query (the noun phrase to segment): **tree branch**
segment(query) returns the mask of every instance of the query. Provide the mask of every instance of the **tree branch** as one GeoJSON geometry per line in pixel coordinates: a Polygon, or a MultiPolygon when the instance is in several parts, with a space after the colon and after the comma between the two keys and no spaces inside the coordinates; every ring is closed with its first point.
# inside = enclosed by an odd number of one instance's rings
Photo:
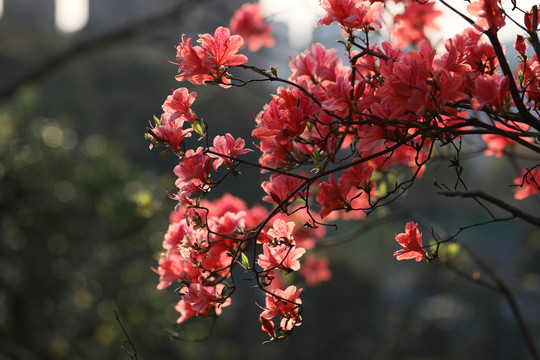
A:
{"type": "Polygon", "coordinates": [[[4,99],[10,97],[22,86],[27,83],[38,81],[70,62],[83,55],[136,37],[148,31],[149,28],[163,25],[163,22],[171,20],[189,9],[190,6],[196,6],[200,5],[202,0],[184,0],[179,4],[160,13],[143,19],[136,20],[122,27],[107,33],[99,35],[90,39],[84,40],[65,49],[47,59],[21,75],[13,81],[0,89],[0,99],[4,99]]]}
{"type": "Polygon", "coordinates": [[[463,191],[458,191],[440,190],[436,193],[448,197],[454,197],[475,198],[480,198],[485,200],[511,213],[515,217],[520,218],[527,222],[540,227],[540,218],[532,216],[515,207],[514,207],[500,199],[494,197],[479,190],[463,191]]]}

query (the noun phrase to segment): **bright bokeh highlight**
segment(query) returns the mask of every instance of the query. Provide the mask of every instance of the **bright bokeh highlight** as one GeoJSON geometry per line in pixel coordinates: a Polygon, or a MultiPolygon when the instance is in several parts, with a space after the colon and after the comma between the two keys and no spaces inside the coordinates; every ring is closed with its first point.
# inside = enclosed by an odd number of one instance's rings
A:
{"type": "Polygon", "coordinates": [[[80,30],[88,23],[89,15],[89,0],[55,0],[55,25],[58,30],[64,33],[72,33],[80,30]]]}

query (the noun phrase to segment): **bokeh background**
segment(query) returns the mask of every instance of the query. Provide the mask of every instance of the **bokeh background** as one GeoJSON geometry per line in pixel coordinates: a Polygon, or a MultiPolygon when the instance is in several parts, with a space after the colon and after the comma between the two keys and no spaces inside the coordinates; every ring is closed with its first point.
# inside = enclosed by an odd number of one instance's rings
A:
{"type": "MultiPolygon", "coordinates": [[[[470,201],[436,198],[433,177],[442,182],[455,180],[447,161],[434,162],[423,177],[406,195],[373,217],[397,214],[393,219],[366,231],[363,221],[339,224],[339,231],[330,231],[323,243],[340,243],[315,250],[330,257],[333,280],[303,291],[304,323],[288,342],[262,345],[266,338],[257,320],[263,300],[249,280],[239,282],[239,290],[206,341],[173,341],[167,331],[174,331],[184,338],[198,340],[209,336],[210,321],[193,320],[177,327],[173,304],[178,300],[173,288],[156,291],[158,277],[149,268],[156,265],[169,214],[175,206],[165,192],[174,190],[173,157],[159,158],[159,151],[150,151],[143,135],[151,116],[160,114],[162,102],[174,87],[187,86],[199,93],[194,110],[208,122],[211,134],[233,133],[252,142],[249,136],[254,117],[275,89],[275,84],[260,84],[246,88],[193,87],[175,82],[174,47],[183,32],[192,37],[226,24],[242,1],[90,0],[85,11],[69,9],[66,23],[60,23],[59,7],[71,6],[79,1],[27,0],[0,0],[0,276],[0,359],[130,359],[122,347],[133,353],[115,316],[115,310],[134,345],[139,359],[522,359],[529,355],[504,297],[461,279],[440,266],[395,261],[391,254],[400,247],[393,239],[410,218],[396,216],[414,209],[415,218],[423,227],[425,241],[430,241],[430,223],[454,233],[460,226],[486,219],[486,214],[470,201]]],[[[464,232],[460,237],[504,278],[516,295],[525,320],[537,342],[540,338],[540,232],[519,221],[500,223],[464,232]]],[[[340,31],[318,28],[305,32],[296,8],[296,21],[287,25],[280,16],[292,9],[283,8],[272,15],[277,48],[248,55],[251,64],[264,68],[277,64],[281,76],[288,77],[287,60],[302,51],[311,37],[332,47],[340,31]]],[[[507,185],[515,176],[507,160],[464,159],[466,181],[489,192],[508,191],[507,185]]],[[[246,175],[224,184],[220,191],[228,191],[252,204],[261,199],[260,174],[245,168],[246,175]]],[[[454,247],[455,262],[471,273],[482,271],[454,247]]],[[[535,199],[519,203],[533,213],[539,207],[535,199]]],[[[306,14],[317,1],[304,1],[306,14]]],[[[482,146],[472,141],[473,150],[482,146]]]]}

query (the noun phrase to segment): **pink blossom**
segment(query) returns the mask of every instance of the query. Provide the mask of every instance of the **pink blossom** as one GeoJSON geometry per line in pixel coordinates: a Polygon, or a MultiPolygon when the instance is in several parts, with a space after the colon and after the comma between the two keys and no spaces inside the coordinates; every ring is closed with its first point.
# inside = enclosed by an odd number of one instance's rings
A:
{"type": "Polygon", "coordinates": [[[216,136],[213,141],[213,146],[209,150],[218,154],[209,153],[209,156],[216,159],[213,163],[213,166],[216,171],[220,165],[224,163],[231,169],[233,165],[233,160],[230,158],[234,158],[238,155],[247,153],[254,150],[244,148],[246,142],[241,138],[236,139],[230,134],[228,133],[224,136],[216,136]],[[219,156],[219,154],[228,156],[219,156]]]}
{"type": "Polygon", "coordinates": [[[174,173],[178,177],[175,183],[179,189],[188,189],[193,192],[204,191],[203,187],[208,184],[210,172],[212,168],[212,159],[207,155],[203,153],[203,148],[199,147],[195,152],[191,149],[186,152],[183,158],[174,169],[174,173]]]}
{"type": "Polygon", "coordinates": [[[321,282],[325,281],[329,281],[331,278],[331,273],[328,267],[329,262],[328,259],[323,257],[317,258],[313,256],[307,256],[302,265],[300,272],[301,275],[305,277],[306,285],[310,287],[316,286],[321,282]]]}
{"type": "Polygon", "coordinates": [[[215,310],[217,316],[221,312],[221,308],[230,305],[230,298],[224,299],[222,294],[225,287],[223,284],[218,284],[214,286],[204,286],[200,283],[191,283],[187,292],[184,296],[184,301],[199,315],[208,315],[210,310],[215,310]]]}
{"type": "MultiPolygon", "coordinates": [[[[533,32],[538,30],[538,23],[536,24],[536,28],[533,29],[533,15],[535,10],[534,7],[524,15],[524,22],[525,26],[529,31],[533,31],[533,32]]],[[[537,6],[536,10],[537,14],[537,21],[540,22],[540,6],[537,6]]]]}
{"type": "Polygon", "coordinates": [[[186,223],[185,219],[181,220],[182,221],[174,222],[170,223],[168,230],[164,237],[163,246],[165,250],[173,249],[177,248],[179,244],[181,244],[185,236],[188,232],[192,230],[186,223]]]}
{"type": "Polygon", "coordinates": [[[531,170],[524,169],[520,177],[514,179],[514,184],[520,187],[515,193],[514,196],[515,199],[520,200],[540,192],[540,167],[535,169],[531,170]]]}
{"type": "Polygon", "coordinates": [[[486,106],[491,106],[497,109],[504,109],[509,103],[510,95],[508,91],[509,87],[509,80],[506,76],[501,78],[500,73],[497,73],[493,75],[482,75],[477,77],[474,82],[474,86],[471,90],[472,95],[471,104],[471,108],[475,110],[480,110],[486,106]]]}
{"type": "Polygon", "coordinates": [[[427,258],[426,254],[422,247],[422,233],[418,231],[417,224],[410,222],[406,224],[405,233],[396,234],[395,240],[404,248],[393,253],[397,260],[414,259],[417,261],[421,261],[423,258],[427,258]]]}
{"type": "Polygon", "coordinates": [[[456,34],[453,38],[445,40],[445,47],[447,52],[434,62],[437,68],[444,68],[449,71],[455,76],[458,76],[472,82],[478,75],[487,74],[493,74],[499,65],[498,59],[491,44],[484,42],[483,34],[479,33],[472,28],[466,28],[462,33],[456,34]]]}
{"type": "Polygon", "coordinates": [[[216,81],[223,87],[230,87],[230,81],[226,74],[228,67],[242,65],[248,61],[246,56],[236,54],[243,45],[243,38],[237,35],[230,35],[230,29],[218,26],[213,36],[209,34],[200,35],[200,46],[192,46],[191,39],[186,39],[185,35],[182,36],[182,42],[178,45],[176,58],[179,62],[179,75],[175,76],[178,81],[190,81],[191,83],[200,85],[210,81],[216,81]]]}
{"type": "Polygon", "coordinates": [[[293,327],[301,324],[302,320],[299,311],[299,306],[302,302],[299,296],[303,289],[297,289],[296,286],[291,285],[284,290],[277,289],[273,290],[269,293],[266,293],[265,306],[264,310],[259,317],[269,320],[277,316],[282,318],[280,325],[283,330],[292,330],[293,327]]]}
{"type": "Polygon", "coordinates": [[[196,119],[193,113],[190,108],[195,100],[197,95],[196,92],[188,93],[188,88],[177,88],[172,94],[168,96],[162,107],[165,117],[167,121],[173,121],[178,118],[182,118],[187,121],[192,122],[196,119]]]}
{"type": "Polygon", "coordinates": [[[232,247],[234,247],[236,240],[235,232],[239,229],[245,229],[245,223],[244,219],[246,215],[246,211],[241,211],[239,212],[228,212],[219,217],[213,216],[209,219],[208,225],[212,232],[219,234],[219,235],[214,234],[210,234],[209,239],[213,244],[217,242],[224,242],[232,247]],[[228,238],[223,237],[228,235],[228,238]]]}
{"type": "Polygon", "coordinates": [[[293,201],[301,196],[301,192],[297,192],[294,196],[289,197],[293,192],[297,191],[304,182],[301,178],[285,175],[278,174],[271,177],[270,181],[264,181],[261,185],[266,194],[262,200],[268,202],[284,206],[284,208],[293,201]],[[281,204],[288,198],[290,199],[285,204],[281,204]]]}
{"type": "Polygon", "coordinates": [[[180,261],[180,257],[178,251],[175,249],[171,249],[167,251],[167,253],[162,255],[159,260],[159,265],[157,269],[153,268],[151,269],[160,276],[159,283],[156,288],[160,290],[164,289],[168,287],[175,281],[179,281],[185,274],[185,267],[184,263],[180,261]]]}
{"type": "Polygon", "coordinates": [[[303,53],[297,56],[289,61],[289,67],[292,73],[288,80],[303,84],[307,84],[311,93],[323,92],[318,86],[323,86],[328,82],[334,82],[340,74],[345,72],[344,66],[341,59],[337,55],[336,49],[326,49],[321,43],[315,43],[303,53]]]}
{"type": "Polygon", "coordinates": [[[324,25],[328,25],[335,21],[339,22],[343,27],[351,29],[367,30],[370,28],[375,29],[379,29],[382,27],[381,20],[382,12],[384,9],[384,4],[378,2],[373,4],[369,1],[355,0],[322,0],[321,3],[322,8],[327,12],[318,22],[324,25]]]}
{"type": "Polygon", "coordinates": [[[516,40],[513,45],[513,46],[516,50],[522,57],[526,56],[526,51],[528,47],[528,45],[523,36],[519,35],[518,34],[516,40]]]}
{"type": "Polygon", "coordinates": [[[346,189],[356,188],[361,189],[369,188],[372,185],[370,180],[373,172],[373,168],[367,162],[363,162],[355,165],[345,170],[338,180],[338,185],[346,189]]]}
{"type": "Polygon", "coordinates": [[[369,206],[366,197],[369,197],[369,193],[375,188],[375,183],[370,180],[373,168],[366,163],[360,163],[345,170],[336,183],[333,174],[329,174],[329,182],[324,182],[319,185],[319,191],[317,195],[316,200],[323,206],[320,215],[322,219],[335,210],[344,210],[348,212],[352,210],[359,210],[369,206]]]}
{"type": "MultiPolygon", "coordinates": [[[[312,217],[317,217],[316,209],[310,209],[309,212],[300,204],[299,204],[288,211],[292,214],[280,213],[276,214],[274,224],[277,219],[281,219],[289,228],[287,230],[291,229],[292,231],[291,236],[287,239],[294,239],[295,245],[304,248],[307,250],[314,248],[316,245],[316,238],[322,238],[326,235],[326,230],[324,226],[319,226],[314,228],[310,226],[305,226],[305,224],[311,224],[313,220],[312,217]]],[[[269,237],[267,241],[272,241],[276,238],[265,234],[269,237]]]]}
{"type": "Polygon", "coordinates": [[[181,323],[197,315],[197,312],[192,309],[190,304],[186,303],[182,298],[174,307],[174,309],[182,315],[177,319],[177,323],[181,323]]]}
{"type": "MultiPolygon", "coordinates": [[[[511,139],[506,136],[493,133],[488,134],[483,134],[482,139],[486,144],[487,148],[484,152],[484,155],[489,156],[494,155],[499,158],[502,157],[504,149],[508,146],[514,144],[514,140],[511,139]]],[[[510,122],[507,125],[496,122],[495,127],[505,132],[510,133],[518,133],[522,131],[528,131],[529,126],[525,124],[510,122]]]]}
{"type": "MultiPolygon", "coordinates": [[[[154,141],[164,143],[168,145],[176,152],[178,151],[180,146],[183,142],[186,137],[190,137],[193,129],[188,129],[186,130],[182,129],[182,122],[176,121],[172,123],[169,122],[153,127],[150,135],[154,141]]],[[[154,147],[150,144],[150,148],[154,147]]]]}
{"type": "Polygon", "coordinates": [[[224,288],[224,284],[218,284],[214,286],[204,286],[200,283],[192,283],[187,289],[182,300],[177,303],[175,310],[181,313],[181,317],[177,321],[178,324],[194,316],[199,316],[220,315],[223,307],[229,306],[231,302],[230,298],[224,298],[222,294],[224,288]]]}
{"type": "Polygon", "coordinates": [[[286,222],[283,220],[278,218],[273,222],[273,227],[267,231],[267,234],[278,242],[285,242],[290,244],[293,243],[293,239],[292,234],[295,226],[295,222],[286,222]]]}
{"type": "Polygon", "coordinates": [[[307,251],[303,248],[297,247],[293,244],[282,243],[275,246],[269,245],[269,243],[263,243],[263,254],[258,255],[257,263],[263,270],[271,270],[277,268],[283,269],[288,272],[291,271],[296,271],[300,270],[301,266],[299,259],[307,251]]]}
{"type": "Polygon", "coordinates": [[[335,181],[333,174],[329,174],[329,182],[324,182],[319,185],[319,191],[315,199],[322,205],[322,209],[320,214],[321,218],[325,217],[333,211],[342,209],[349,210],[351,209],[351,207],[347,200],[350,188],[346,188],[338,186],[335,181]]]}
{"type": "MultiPolygon", "coordinates": [[[[160,122],[156,120],[156,124],[151,130],[149,136],[154,141],[158,143],[164,143],[170,146],[176,153],[184,139],[191,136],[192,128],[183,130],[183,125],[186,120],[190,122],[195,120],[195,116],[190,108],[194,101],[197,95],[195,92],[188,93],[187,88],[181,88],[174,90],[173,94],[168,96],[162,107],[164,112],[161,116],[160,122]]],[[[152,149],[153,143],[150,147],[152,149]]]]}
{"type": "Polygon", "coordinates": [[[503,16],[501,10],[498,5],[498,0],[478,0],[471,3],[467,6],[467,10],[471,15],[479,17],[478,18],[475,23],[475,27],[481,32],[485,31],[490,30],[495,33],[506,24],[503,16]]]}
{"type": "Polygon", "coordinates": [[[260,115],[257,117],[258,125],[252,132],[252,136],[261,139],[273,138],[277,136],[279,141],[286,142],[291,138],[301,135],[305,131],[306,125],[310,118],[320,110],[317,104],[303,92],[295,88],[287,88],[279,87],[277,90],[278,94],[272,96],[272,100],[260,115]]]}
{"type": "Polygon", "coordinates": [[[421,2],[411,1],[406,3],[404,12],[395,16],[394,19],[394,26],[392,30],[392,38],[396,46],[400,48],[404,48],[410,44],[417,44],[426,39],[425,31],[427,27],[433,30],[439,30],[439,27],[436,23],[436,19],[443,13],[439,10],[434,10],[435,2],[421,2]]]}
{"type": "Polygon", "coordinates": [[[233,15],[230,21],[230,29],[233,34],[237,34],[241,36],[245,42],[249,51],[254,52],[258,51],[262,47],[272,47],[276,44],[272,36],[272,29],[270,25],[264,21],[263,13],[261,5],[258,3],[244,3],[233,15]]]}
{"type": "Polygon", "coordinates": [[[384,83],[377,91],[377,96],[382,99],[387,97],[392,100],[393,110],[389,117],[394,120],[406,113],[416,114],[418,117],[423,115],[430,100],[429,95],[428,80],[431,76],[432,64],[435,52],[426,40],[419,45],[419,51],[411,51],[399,54],[397,58],[398,62],[388,61],[381,64],[381,73],[386,79],[384,83]]]}

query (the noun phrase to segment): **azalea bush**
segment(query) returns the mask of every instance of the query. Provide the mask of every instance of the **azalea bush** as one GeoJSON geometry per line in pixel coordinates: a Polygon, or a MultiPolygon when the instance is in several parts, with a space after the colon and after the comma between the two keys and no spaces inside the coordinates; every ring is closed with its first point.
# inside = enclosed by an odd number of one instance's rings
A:
{"type": "Polygon", "coordinates": [[[261,81],[280,84],[251,124],[253,139],[245,140],[232,133],[212,134],[212,121],[192,109],[198,94],[180,86],[162,103],[163,114],[154,118],[146,133],[151,148],[162,148],[161,156],[177,156],[175,191],[169,197],[177,203],[164,238],[162,254],[154,270],[159,276],[158,289],[175,288],[181,298],[175,306],[180,324],[193,317],[216,317],[231,303],[237,284],[234,268],[242,268],[264,297],[258,322],[270,341],[285,339],[302,323],[302,288],[289,282],[293,272],[303,276],[308,287],[331,279],[328,259],[312,255],[312,251],[338,221],[369,222],[383,208],[404,194],[435,160],[447,161],[455,173],[452,183],[433,181],[438,202],[445,197],[468,198],[490,217],[487,221],[465,224],[452,233],[411,218],[396,233],[396,260],[413,259],[447,267],[459,275],[502,294],[510,306],[532,355],[537,358],[536,347],[510,289],[494,272],[457,237],[469,228],[516,219],[540,226],[539,214],[523,209],[518,201],[540,193],[540,77],[538,29],[539,7],[522,8],[518,1],[478,0],[470,3],[462,13],[444,1],[382,1],[324,0],[319,3],[325,13],[314,26],[340,26],[341,36],[338,49],[328,49],[317,42],[288,62],[291,74],[284,78],[275,66],[265,69],[249,64],[248,57],[239,52],[244,48],[252,52],[276,44],[258,3],[243,5],[232,17],[229,25],[193,39],[184,34],[176,48],[177,80],[197,85],[216,85],[222,88],[258,86],[261,81]],[[463,177],[462,156],[509,157],[517,170],[507,185],[514,199],[484,191],[480,182],[471,187],[463,177]],[[258,169],[267,179],[259,185],[265,193],[260,204],[251,205],[227,192],[210,202],[205,195],[220,192],[220,184],[250,168],[258,169]],[[445,41],[437,52],[425,32],[437,28],[437,19],[441,14],[436,2],[461,15],[465,30],[445,41]],[[447,248],[459,244],[489,275],[483,280],[456,265],[444,253],[447,248]],[[518,56],[518,65],[512,68],[499,36],[511,22],[520,29],[513,46],[518,56]],[[258,153],[258,163],[246,159],[251,152],[258,153]],[[423,241],[422,225],[431,236],[423,241]],[[383,36],[391,41],[373,42],[383,36]]]}

